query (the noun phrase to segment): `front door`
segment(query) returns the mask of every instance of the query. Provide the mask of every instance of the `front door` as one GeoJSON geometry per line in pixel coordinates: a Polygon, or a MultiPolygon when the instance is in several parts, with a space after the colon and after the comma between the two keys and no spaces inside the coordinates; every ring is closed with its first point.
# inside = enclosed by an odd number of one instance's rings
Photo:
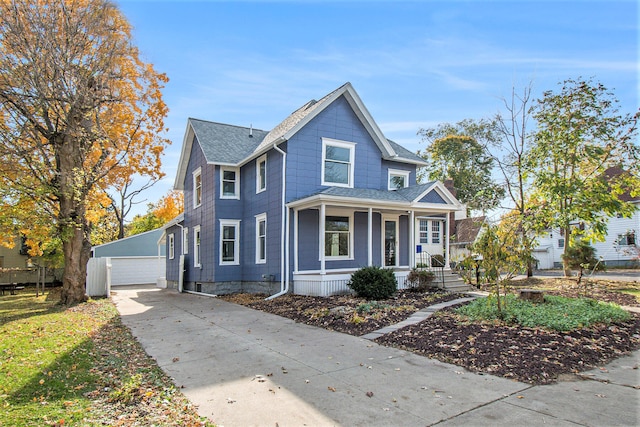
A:
{"type": "Polygon", "coordinates": [[[398,256],[397,251],[398,245],[397,234],[397,220],[390,220],[384,219],[384,266],[387,267],[397,266],[398,256]]]}
{"type": "Polygon", "coordinates": [[[418,218],[416,221],[416,263],[419,266],[430,264],[430,257],[433,255],[444,255],[444,222],[442,219],[430,218],[418,218]]]}

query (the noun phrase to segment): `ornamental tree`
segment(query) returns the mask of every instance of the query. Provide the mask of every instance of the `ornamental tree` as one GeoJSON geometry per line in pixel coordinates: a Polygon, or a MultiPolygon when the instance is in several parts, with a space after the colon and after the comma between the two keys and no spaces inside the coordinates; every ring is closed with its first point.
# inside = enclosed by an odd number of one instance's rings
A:
{"type": "Polygon", "coordinates": [[[92,223],[99,221],[110,201],[104,190],[124,175],[159,176],[160,158],[167,140],[159,136],[164,130],[163,121],[167,111],[160,92],[168,78],[140,60],[138,51],[131,43],[131,26],[114,4],[107,0],[7,0],[0,3],[0,194],[3,204],[24,207],[34,206],[33,211],[2,211],[0,224],[32,234],[31,224],[38,224],[39,242],[60,239],[64,263],[62,302],[68,304],[85,300],[86,265],[90,255],[92,223]]]}
{"type": "MultiPolygon", "coordinates": [[[[536,218],[539,229],[550,228],[561,228],[567,237],[564,250],[566,255],[577,234],[592,241],[603,239],[606,233],[608,217],[616,215],[631,216],[635,209],[634,205],[625,201],[621,195],[630,190],[633,196],[640,195],[640,149],[636,143],[637,123],[640,113],[630,114],[619,114],[615,96],[601,84],[588,80],[565,80],[558,92],[546,91],[534,106],[532,115],[538,124],[528,157],[528,166],[532,174],[533,197],[540,201],[536,218]],[[606,171],[612,167],[617,167],[628,172],[615,176],[607,176],[606,171]],[[582,226],[576,227],[579,222],[582,226]]],[[[570,275],[570,265],[564,256],[565,275],[570,275]]]]}

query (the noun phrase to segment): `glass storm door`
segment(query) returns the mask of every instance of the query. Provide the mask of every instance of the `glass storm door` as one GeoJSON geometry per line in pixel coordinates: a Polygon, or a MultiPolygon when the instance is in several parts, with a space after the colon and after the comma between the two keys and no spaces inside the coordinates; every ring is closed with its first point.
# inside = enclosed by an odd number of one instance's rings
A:
{"type": "Polygon", "coordinates": [[[397,266],[397,221],[393,220],[384,220],[384,267],[397,266]]]}

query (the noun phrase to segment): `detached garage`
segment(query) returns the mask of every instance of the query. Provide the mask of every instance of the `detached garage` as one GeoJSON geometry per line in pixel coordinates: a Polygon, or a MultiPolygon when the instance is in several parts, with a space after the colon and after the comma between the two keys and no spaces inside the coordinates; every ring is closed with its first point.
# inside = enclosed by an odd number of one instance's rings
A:
{"type": "Polygon", "coordinates": [[[92,256],[87,267],[87,295],[92,296],[108,296],[111,286],[115,286],[139,284],[155,284],[163,282],[165,274],[166,262],[166,246],[158,243],[162,236],[163,229],[157,229],[119,240],[96,246],[92,248],[92,256]]]}

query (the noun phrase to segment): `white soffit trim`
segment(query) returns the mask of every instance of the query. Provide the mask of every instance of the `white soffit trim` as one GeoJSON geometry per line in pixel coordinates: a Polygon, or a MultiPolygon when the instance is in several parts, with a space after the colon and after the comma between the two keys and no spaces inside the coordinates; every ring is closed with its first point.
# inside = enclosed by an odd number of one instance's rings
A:
{"type": "Polygon", "coordinates": [[[183,141],[178,167],[174,184],[174,189],[179,190],[184,190],[184,181],[186,176],[186,172],[188,165],[193,142],[195,134],[193,128],[191,124],[191,119],[188,119],[187,125],[184,136],[183,141]]]}

